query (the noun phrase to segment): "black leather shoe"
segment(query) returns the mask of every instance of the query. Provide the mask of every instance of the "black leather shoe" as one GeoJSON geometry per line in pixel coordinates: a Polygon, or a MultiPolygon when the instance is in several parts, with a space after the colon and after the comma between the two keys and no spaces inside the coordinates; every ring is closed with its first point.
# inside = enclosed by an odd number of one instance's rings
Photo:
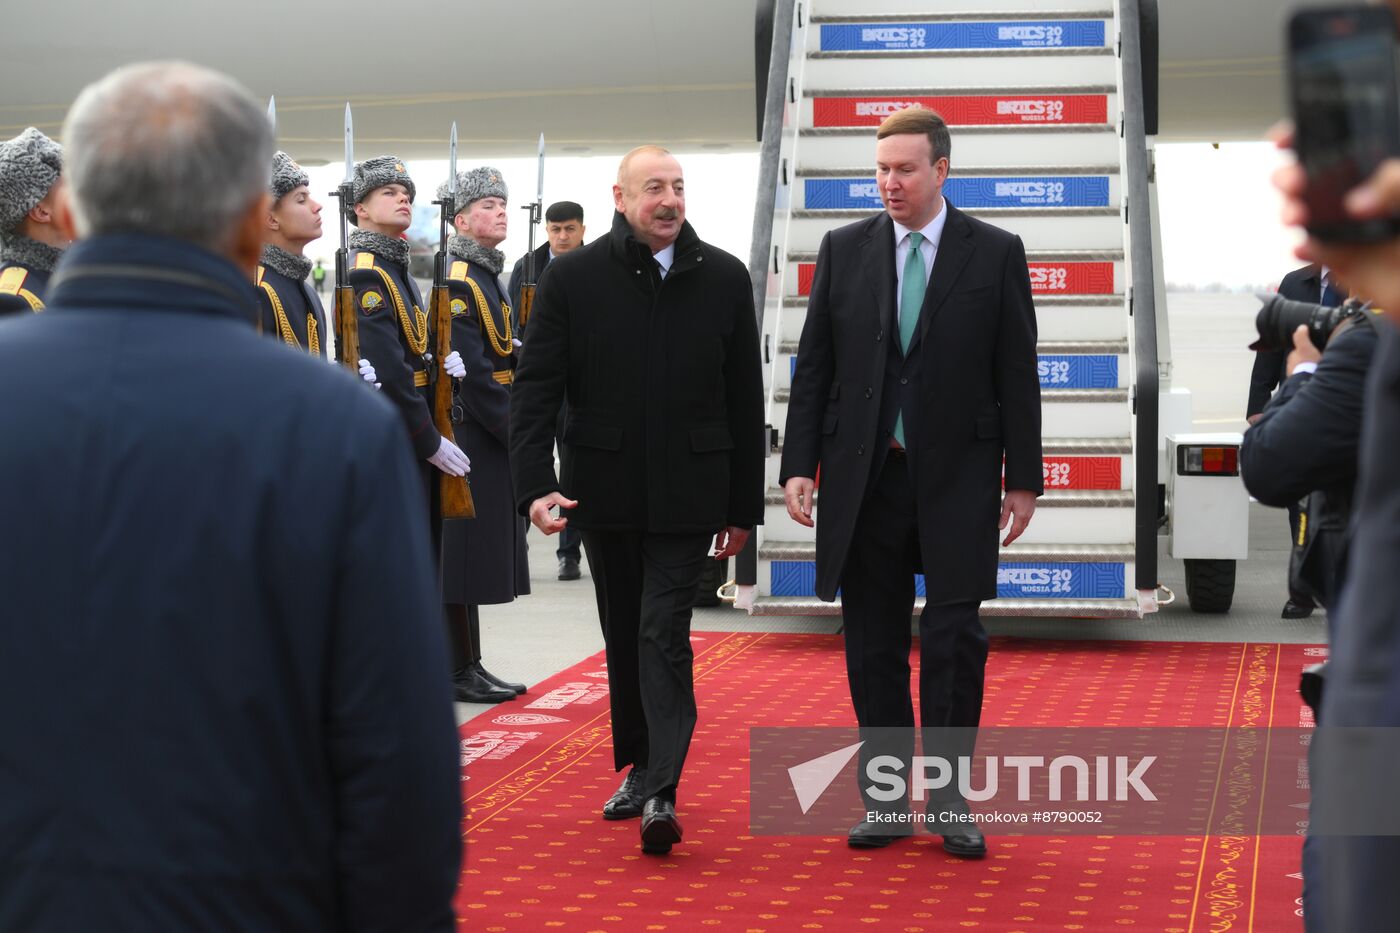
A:
{"type": "Polygon", "coordinates": [[[661,797],[652,797],[647,800],[643,809],[640,835],[643,853],[667,855],[674,844],[682,841],[682,829],[677,817],[673,803],[661,797]]]}
{"type": "Polygon", "coordinates": [[[646,774],[645,770],[634,767],[630,770],[617,790],[604,805],[602,815],[606,820],[618,820],[634,818],[642,815],[643,805],[643,790],[646,774]]]}
{"type": "Polygon", "coordinates": [[[453,676],[454,699],[460,702],[483,703],[497,703],[514,699],[516,695],[514,692],[500,688],[484,679],[474,667],[455,670],[453,676]]]}
{"type": "Polygon", "coordinates": [[[928,810],[928,825],[931,832],[943,836],[943,848],[948,853],[961,858],[983,858],[987,853],[986,839],[974,821],[963,822],[955,817],[960,815],[965,817],[971,814],[964,799],[950,801],[931,801],[928,810]],[[954,818],[950,819],[943,815],[952,813],[954,818]]]}
{"type": "Polygon", "coordinates": [[[500,689],[508,690],[517,696],[527,692],[527,686],[523,683],[505,681],[485,670],[480,661],[473,666],[476,673],[488,683],[500,689]]]}
{"type": "Polygon", "coordinates": [[[559,559],[558,579],[562,581],[571,581],[581,579],[581,573],[578,559],[566,556],[559,559]]]}
{"type": "Polygon", "coordinates": [[[1309,617],[1315,609],[1315,603],[1310,600],[1298,600],[1291,597],[1285,604],[1282,610],[1281,619],[1300,619],[1309,617]]]}
{"type": "Polygon", "coordinates": [[[848,846],[854,848],[881,848],[889,845],[898,839],[911,835],[912,819],[886,821],[874,821],[867,819],[853,826],[848,834],[848,846]]]}

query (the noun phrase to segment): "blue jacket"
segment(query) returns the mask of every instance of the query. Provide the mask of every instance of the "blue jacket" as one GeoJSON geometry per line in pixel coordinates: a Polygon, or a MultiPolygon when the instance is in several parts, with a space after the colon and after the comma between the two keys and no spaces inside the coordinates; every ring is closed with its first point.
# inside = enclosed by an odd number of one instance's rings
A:
{"type": "Polygon", "coordinates": [[[420,484],[400,419],[388,403],[349,374],[256,334],[250,277],[223,259],[178,241],[130,235],[97,238],[72,247],[51,286],[48,312],[0,321],[0,526],[8,543],[0,571],[0,887],[0,930],[270,930],[454,930],[451,906],[460,857],[460,784],[447,658],[420,484]]]}

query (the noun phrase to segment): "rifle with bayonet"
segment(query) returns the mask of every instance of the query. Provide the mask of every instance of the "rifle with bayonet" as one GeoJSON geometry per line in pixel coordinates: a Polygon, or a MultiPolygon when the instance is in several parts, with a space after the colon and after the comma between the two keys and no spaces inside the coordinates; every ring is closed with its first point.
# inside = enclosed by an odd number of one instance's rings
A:
{"type": "Polygon", "coordinates": [[[339,201],[340,246],[335,255],[334,326],[337,361],[358,376],[361,354],[354,292],[349,280],[348,211],[354,209],[353,184],[354,172],[353,149],[353,126],[350,106],[347,101],[344,119],[344,139],[345,173],[342,183],[330,194],[339,201]]]}
{"type": "MultiPolygon", "coordinates": [[[[456,157],[457,145],[457,127],[454,121],[451,129],[447,196],[433,203],[440,206],[439,248],[434,259],[433,284],[430,297],[430,311],[434,334],[432,358],[429,364],[432,371],[432,412],[434,425],[441,435],[455,443],[453,424],[461,419],[462,411],[457,382],[444,371],[443,364],[452,349],[451,295],[447,277],[447,232],[456,211],[457,175],[456,157]]],[[[440,473],[439,480],[441,519],[475,518],[474,503],[466,477],[440,473]]]]}
{"type": "Polygon", "coordinates": [[[524,262],[524,273],[517,312],[518,330],[523,334],[532,310],[536,286],[537,273],[535,259],[535,230],[542,220],[545,146],[544,134],[539,136],[537,197],[534,202],[524,205],[522,209],[529,211],[529,225],[528,248],[524,262]]]}

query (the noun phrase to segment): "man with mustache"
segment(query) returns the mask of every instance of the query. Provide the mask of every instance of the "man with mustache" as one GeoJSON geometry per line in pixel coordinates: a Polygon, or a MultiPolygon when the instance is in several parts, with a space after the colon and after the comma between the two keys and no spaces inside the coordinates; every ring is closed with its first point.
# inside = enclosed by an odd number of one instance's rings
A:
{"type": "Polygon", "coordinates": [[[665,855],[683,836],[676,812],[677,787],[697,717],[690,640],[691,608],[711,541],[720,559],[739,553],[763,513],[763,422],[758,338],[750,278],[740,260],[700,240],[685,218],[684,180],[679,162],[659,146],[642,146],[623,158],[613,190],[616,212],[610,233],[551,262],[542,277],[512,397],[511,455],[518,509],[547,535],[572,525],[580,529],[597,596],[607,655],[615,768],[632,770],[602,810],[605,820],[641,816],[642,850],[665,855]],[[556,417],[564,400],[568,408],[562,436],[562,477],[556,477],[552,458],[556,417]]]}

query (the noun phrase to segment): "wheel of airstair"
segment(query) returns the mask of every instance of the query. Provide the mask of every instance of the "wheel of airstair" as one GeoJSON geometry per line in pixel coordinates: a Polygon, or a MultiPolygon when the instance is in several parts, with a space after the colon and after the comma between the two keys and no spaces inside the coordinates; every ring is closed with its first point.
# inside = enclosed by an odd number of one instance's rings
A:
{"type": "MultiPolygon", "coordinates": [[[[811,0],[796,7],[763,324],[769,421],[781,433],[817,250],[824,232],[882,209],[873,173],[875,127],[890,113],[913,104],[939,110],[952,133],[952,169],[943,193],[961,210],[1020,235],[1026,247],[1038,324],[1046,492],[1024,537],[1001,552],[997,599],[982,604],[985,615],[1095,617],[1141,616],[1143,609],[1134,585],[1134,430],[1130,397],[1132,341],[1127,290],[1130,251],[1124,209],[1121,71],[1114,9],[1110,0],[989,0],[975,4],[945,0],[811,0]]],[[[779,456],[769,459],[767,509],[760,537],[754,614],[838,614],[840,606],[815,599],[815,533],[788,518],[777,483],[779,456]]]]}

